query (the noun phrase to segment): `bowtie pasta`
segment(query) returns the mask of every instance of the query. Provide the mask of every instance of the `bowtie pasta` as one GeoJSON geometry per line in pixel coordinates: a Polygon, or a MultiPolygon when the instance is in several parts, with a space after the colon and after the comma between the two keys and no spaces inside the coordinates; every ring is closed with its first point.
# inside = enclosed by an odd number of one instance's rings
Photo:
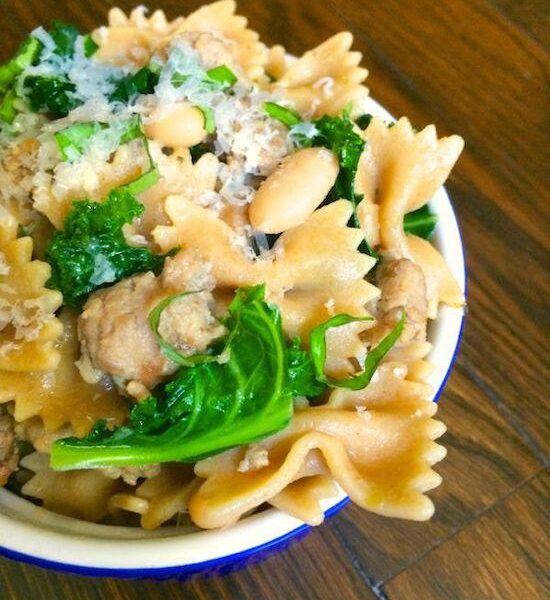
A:
{"type": "Polygon", "coordinates": [[[379,514],[416,520],[429,519],[434,507],[425,493],[441,482],[432,467],[446,452],[435,441],[445,430],[431,401],[428,322],[437,318],[440,302],[459,308],[465,301],[442,256],[429,241],[437,220],[426,204],[448,176],[464,145],[460,136],[438,138],[433,125],[417,132],[405,118],[390,124],[366,112],[366,72],[349,32],[341,32],[296,59],[281,46],[267,47],[236,11],[234,0],[222,0],[170,21],[162,11],[110,9],[107,24],[86,35],[60,21],[33,31],[12,59],[0,68],[0,484],[56,512],[89,521],[155,528],[170,522],[189,529],[226,527],[265,505],[272,505],[312,525],[323,522],[322,500],[344,490],[360,507],[379,514]]]}

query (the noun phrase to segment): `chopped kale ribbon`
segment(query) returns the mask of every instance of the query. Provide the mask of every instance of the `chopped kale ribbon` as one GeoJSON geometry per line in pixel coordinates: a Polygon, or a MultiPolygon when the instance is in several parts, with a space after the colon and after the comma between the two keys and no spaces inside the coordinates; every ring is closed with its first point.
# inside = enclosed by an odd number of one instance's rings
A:
{"type": "MultiPolygon", "coordinates": [[[[311,351],[302,349],[298,337],[288,344],[284,337],[279,309],[265,302],[265,285],[238,289],[223,322],[228,331],[221,355],[207,354],[196,356],[178,371],[171,381],[158,387],[151,396],[134,407],[126,424],[110,431],[105,421],[99,421],[88,435],[81,439],[73,437],[56,441],[51,450],[51,466],[58,470],[115,466],[132,466],[172,461],[193,462],[237,446],[260,440],[286,427],[293,415],[293,399],[298,396],[316,397],[322,394],[328,386],[360,389],[368,384],[378,364],[400,335],[404,322],[404,315],[394,330],[375,348],[369,352],[363,373],[341,380],[330,378],[323,373],[326,351],[325,334],[328,329],[358,320],[347,315],[337,315],[311,332],[311,351]]],[[[169,298],[150,314],[150,324],[158,337],[158,322],[161,312],[174,298],[169,298]]],[[[169,356],[176,351],[165,343],[161,347],[169,356]]]]}
{"type": "Polygon", "coordinates": [[[109,126],[108,124],[96,122],[79,122],[55,133],[54,136],[61,154],[64,160],[74,160],[85,154],[95,135],[102,131],[111,130],[116,146],[124,144],[141,137],[145,140],[142,128],[140,116],[134,116],[128,119],[109,126]]]}

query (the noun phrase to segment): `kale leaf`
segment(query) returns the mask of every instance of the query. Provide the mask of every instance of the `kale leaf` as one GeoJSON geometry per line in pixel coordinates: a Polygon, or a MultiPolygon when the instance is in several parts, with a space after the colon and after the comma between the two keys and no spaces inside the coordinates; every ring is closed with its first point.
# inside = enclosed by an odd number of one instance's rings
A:
{"type": "Polygon", "coordinates": [[[140,116],[134,116],[122,121],[120,121],[113,125],[97,122],[80,122],[74,123],[68,127],[59,131],[54,134],[60,153],[64,161],[77,159],[86,152],[95,135],[102,131],[110,137],[111,142],[115,141],[117,146],[127,143],[140,137],[144,139],[144,143],[147,144],[142,128],[140,116]]]}
{"type": "Polygon", "coordinates": [[[152,396],[135,406],[127,424],[110,431],[104,422],[99,422],[88,436],[82,439],[70,438],[57,441],[52,448],[51,466],[59,470],[112,466],[135,465],[172,461],[192,462],[237,446],[257,441],[282,429],[288,424],[293,413],[293,397],[319,391],[323,387],[312,381],[313,373],[312,364],[296,346],[296,342],[289,348],[284,338],[279,309],[264,301],[265,286],[239,289],[229,308],[229,316],[223,321],[229,332],[226,344],[228,361],[205,362],[180,369],[173,380],[156,390],[152,396]]]}
{"type": "Polygon", "coordinates": [[[148,248],[132,247],[127,244],[121,228],[143,213],[144,208],[126,188],[115,188],[104,202],[96,202],[88,200],[74,201],[72,210],[65,220],[64,229],[55,233],[46,250],[46,258],[52,269],[52,274],[47,286],[62,291],[65,304],[77,309],[81,308],[89,293],[106,284],[112,283],[136,273],[152,270],[156,271],[162,267],[164,257],[152,254],[148,248]]]}
{"type": "MultiPolygon", "coordinates": [[[[313,329],[310,336],[311,351],[303,350],[297,337],[288,346],[284,337],[279,309],[265,302],[265,284],[239,289],[228,309],[229,315],[223,322],[228,331],[223,352],[216,357],[212,354],[196,355],[192,363],[182,367],[171,381],[158,387],[151,396],[134,407],[126,424],[110,431],[105,421],[99,421],[88,435],[81,439],[73,437],[55,441],[51,451],[51,467],[57,470],[141,465],[174,461],[193,462],[238,446],[260,440],[286,427],[293,415],[293,399],[298,396],[319,396],[330,386],[358,390],[367,385],[381,360],[401,335],[405,322],[405,313],[393,330],[367,356],[363,372],[345,379],[335,379],[325,375],[326,344],[325,335],[328,329],[366,318],[357,318],[342,314],[313,329]]],[[[165,306],[161,304],[150,320],[153,330],[158,317],[165,306]]]]}
{"type": "MultiPolygon", "coordinates": [[[[316,146],[323,146],[329,149],[338,157],[340,166],[338,177],[328,196],[329,201],[334,201],[343,198],[351,201],[354,209],[349,224],[360,229],[361,225],[356,210],[364,195],[355,193],[355,180],[360,158],[365,146],[365,141],[354,131],[354,123],[345,114],[340,117],[326,115],[312,122],[318,132],[315,136],[307,140],[307,145],[316,146]]],[[[369,245],[364,238],[358,248],[362,253],[367,254],[378,260],[379,256],[369,245]]]]}
{"type": "Polygon", "coordinates": [[[74,56],[75,46],[77,38],[80,34],[79,30],[73,25],[65,23],[59,20],[52,20],[52,27],[49,34],[55,43],[54,53],[60,56],[74,56]]]}

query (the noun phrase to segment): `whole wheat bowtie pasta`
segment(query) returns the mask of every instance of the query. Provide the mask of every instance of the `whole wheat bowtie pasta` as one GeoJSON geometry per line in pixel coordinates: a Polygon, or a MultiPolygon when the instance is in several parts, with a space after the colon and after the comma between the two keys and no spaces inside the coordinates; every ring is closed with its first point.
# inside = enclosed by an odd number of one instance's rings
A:
{"type": "Polygon", "coordinates": [[[62,298],[59,292],[44,288],[50,274],[49,264],[32,259],[33,240],[29,237],[17,237],[18,222],[0,205],[0,378],[4,379],[3,371],[15,373],[50,370],[57,367],[60,356],[54,344],[62,332],[62,325],[54,314],[61,304],[62,298]]]}
{"type": "Polygon", "coordinates": [[[426,241],[406,234],[403,225],[404,215],[422,207],[444,183],[464,146],[463,138],[455,135],[438,139],[435,128],[431,125],[417,133],[406,118],[401,118],[390,128],[381,118],[373,118],[363,135],[367,143],[360,160],[355,185],[357,192],[364,195],[357,212],[367,241],[372,247],[379,246],[387,257],[413,259],[423,269],[428,287],[428,317],[435,319],[439,302],[460,307],[464,301],[463,294],[437,250],[426,241]]]}
{"type": "Polygon", "coordinates": [[[148,19],[144,7],[136,7],[128,17],[119,8],[113,8],[109,13],[109,26],[97,29],[94,33],[94,39],[99,46],[98,59],[122,65],[129,63],[144,67],[154,52],[167,46],[176,35],[191,42],[196,51],[208,62],[214,60],[240,70],[249,78],[256,79],[262,76],[267,58],[267,49],[260,41],[257,33],[247,28],[247,18],[235,14],[237,4],[232,0],[222,0],[200,8],[186,17],[179,17],[169,23],[162,11],[157,10],[148,19]]]}
{"type": "Polygon", "coordinates": [[[80,357],[80,348],[76,331],[76,318],[68,309],[56,320],[59,328],[63,333],[57,340],[55,348],[50,350],[54,357],[55,363],[39,370],[31,360],[36,354],[32,355],[24,364],[26,372],[8,371],[0,371],[2,385],[0,389],[0,403],[15,401],[14,418],[19,423],[36,416],[40,417],[44,424],[46,432],[52,433],[69,423],[76,435],[86,435],[97,420],[105,419],[113,425],[122,423],[127,415],[128,410],[125,402],[111,386],[88,383],[82,379],[75,363],[80,357]]]}
{"type": "Polygon", "coordinates": [[[61,473],[52,470],[49,466],[49,455],[35,452],[22,459],[21,465],[33,474],[23,487],[23,493],[27,496],[41,500],[43,507],[52,511],[72,517],[94,522],[101,521],[108,513],[108,502],[121,486],[120,482],[105,475],[99,471],[91,470],[78,470],[61,473]]]}
{"type": "Polygon", "coordinates": [[[152,53],[163,44],[168,37],[173,34],[183,21],[183,17],[179,17],[172,21],[168,21],[162,10],[157,10],[149,17],[145,16],[147,12],[144,6],[137,6],[128,16],[119,8],[112,8],[108,14],[108,25],[100,27],[93,32],[93,38],[99,46],[98,53],[98,58],[103,61],[119,65],[132,64],[136,66],[142,66],[147,63],[152,53]]]}
{"type": "Polygon", "coordinates": [[[335,35],[315,48],[306,52],[303,56],[297,59],[289,58],[281,45],[271,48],[267,68],[269,74],[277,79],[269,88],[287,100],[300,112],[311,116],[334,115],[338,114],[351,103],[359,113],[362,102],[368,95],[368,90],[363,84],[368,74],[367,70],[359,66],[362,56],[360,52],[352,51],[353,37],[350,32],[342,32],[335,35]]]}

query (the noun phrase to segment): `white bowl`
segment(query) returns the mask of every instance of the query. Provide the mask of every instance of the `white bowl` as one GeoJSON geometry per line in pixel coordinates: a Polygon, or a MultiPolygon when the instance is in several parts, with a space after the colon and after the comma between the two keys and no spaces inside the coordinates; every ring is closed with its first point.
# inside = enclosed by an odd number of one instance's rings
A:
{"type": "MultiPolygon", "coordinates": [[[[62,516],[36,506],[0,487],[0,555],[44,567],[86,575],[137,578],[153,577],[159,579],[172,577],[185,578],[193,575],[226,572],[258,560],[275,551],[284,548],[291,541],[307,533],[311,528],[299,520],[273,508],[245,518],[233,526],[219,530],[201,531],[194,528],[163,527],[151,532],[135,528],[100,525],[62,516]]],[[[434,386],[434,402],[438,399],[442,392],[458,350],[463,324],[463,310],[443,306],[429,333],[433,348],[429,358],[435,367],[430,383],[434,386]]],[[[442,187],[430,202],[430,208],[440,216],[433,242],[448,262],[454,276],[465,292],[466,283],[464,257],[459,228],[448,196],[442,187]]],[[[341,509],[350,501],[341,490],[337,497],[323,501],[323,508],[327,517],[341,509]]],[[[367,110],[388,120],[392,120],[391,115],[372,99],[367,110]]]]}

